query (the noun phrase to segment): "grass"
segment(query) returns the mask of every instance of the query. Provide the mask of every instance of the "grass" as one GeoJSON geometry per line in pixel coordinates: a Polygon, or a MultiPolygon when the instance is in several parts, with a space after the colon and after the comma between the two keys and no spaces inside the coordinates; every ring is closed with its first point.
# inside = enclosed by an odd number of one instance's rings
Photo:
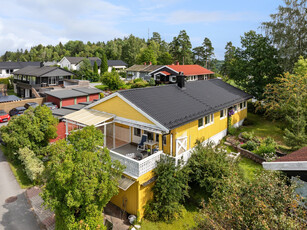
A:
{"type": "Polygon", "coordinates": [[[17,95],[14,91],[14,89],[8,89],[7,92],[8,95],[13,95],[17,96],[17,95]]]}
{"type": "Polygon", "coordinates": [[[249,180],[253,180],[256,174],[257,174],[263,170],[263,169],[262,165],[255,162],[250,159],[243,157],[240,160],[238,165],[241,170],[242,170],[244,178],[248,179],[249,180]]]}
{"type": "Polygon", "coordinates": [[[23,166],[19,164],[15,161],[11,160],[7,155],[7,151],[5,147],[1,145],[1,147],[0,147],[2,151],[6,157],[6,161],[7,160],[14,175],[21,188],[24,189],[31,187],[35,186],[34,185],[31,181],[27,176],[23,169],[23,166]]]}
{"type": "Polygon", "coordinates": [[[100,84],[102,85],[97,85],[94,87],[101,90],[105,90],[109,87],[105,85],[100,84]]]}
{"type": "Polygon", "coordinates": [[[143,220],[141,224],[141,229],[144,230],[159,230],[163,229],[172,230],[182,230],[189,229],[196,226],[194,219],[195,216],[198,212],[194,210],[185,210],[184,213],[183,217],[180,218],[176,220],[171,223],[159,222],[152,222],[147,220],[143,220]]]}
{"type": "Polygon", "coordinates": [[[279,144],[284,144],[284,142],[283,138],[284,132],[281,127],[284,125],[280,122],[274,121],[276,122],[272,121],[266,119],[260,115],[255,114],[251,113],[248,113],[247,117],[247,121],[251,123],[251,125],[241,127],[241,128],[238,129],[238,133],[246,131],[249,132],[253,131],[255,135],[260,137],[263,138],[270,136],[271,137],[279,144]]]}

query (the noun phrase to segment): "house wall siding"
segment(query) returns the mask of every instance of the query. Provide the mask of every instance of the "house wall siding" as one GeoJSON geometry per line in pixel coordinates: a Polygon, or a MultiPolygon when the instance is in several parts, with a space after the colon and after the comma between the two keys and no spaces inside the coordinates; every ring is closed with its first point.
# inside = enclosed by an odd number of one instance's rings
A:
{"type": "Polygon", "coordinates": [[[75,98],[66,98],[68,99],[63,99],[62,102],[62,107],[72,105],[76,104],[75,103],[75,98]]]}
{"type": "Polygon", "coordinates": [[[147,118],[135,109],[133,108],[127,103],[117,96],[116,96],[97,105],[91,108],[93,109],[110,113],[117,115],[117,116],[125,118],[142,122],[150,124],[155,124],[152,122],[147,118]]]}
{"type": "Polygon", "coordinates": [[[99,94],[91,94],[93,95],[89,95],[89,101],[92,101],[96,99],[98,100],[99,98],[99,94]]]}
{"type": "Polygon", "coordinates": [[[77,97],[77,103],[86,102],[87,102],[87,96],[83,96],[85,97],[77,97]]]}
{"type": "Polygon", "coordinates": [[[51,102],[57,105],[58,107],[59,109],[60,107],[61,102],[60,104],[60,102],[61,100],[52,96],[48,95],[47,94],[46,101],[47,102],[51,102]]]}

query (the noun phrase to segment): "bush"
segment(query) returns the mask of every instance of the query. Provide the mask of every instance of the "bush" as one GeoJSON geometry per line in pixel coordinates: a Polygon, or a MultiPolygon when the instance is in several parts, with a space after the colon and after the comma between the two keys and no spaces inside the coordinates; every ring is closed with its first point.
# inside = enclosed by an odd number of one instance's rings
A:
{"type": "Polygon", "coordinates": [[[109,87],[106,85],[101,85],[103,84],[99,85],[96,85],[95,88],[99,89],[104,91],[105,90],[109,87]]]}
{"type": "Polygon", "coordinates": [[[126,72],[122,71],[120,72],[119,73],[120,77],[122,78],[126,78],[127,74],[126,76],[126,72]]]}
{"type": "Polygon", "coordinates": [[[154,78],[151,78],[149,82],[150,87],[151,86],[155,86],[156,84],[154,78]]]}
{"type": "Polygon", "coordinates": [[[146,204],[145,209],[145,218],[146,218],[152,221],[156,221],[160,220],[165,221],[171,221],[176,219],[182,215],[183,206],[180,204],[188,194],[188,173],[186,172],[186,168],[181,167],[180,163],[176,166],[174,161],[171,157],[165,156],[158,162],[157,166],[154,170],[155,175],[156,173],[157,178],[156,182],[153,188],[153,199],[146,204]]]}
{"type": "Polygon", "coordinates": [[[238,129],[232,126],[228,128],[228,134],[231,135],[236,135],[238,129]]]}
{"type": "Polygon", "coordinates": [[[118,73],[114,71],[110,72],[105,72],[102,77],[102,83],[106,85],[107,85],[110,90],[116,90],[120,88],[124,85],[124,82],[122,81],[121,80],[118,73]]]}
{"type": "Polygon", "coordinates": [[[23,148],[18,150],[18,157],[21,161],[25,168],[25,171],[28,177],[31,181],[38,181],[41,177],[44,170],[44,166],[42,161],[38,158],[36,156],[34,152],[27,147],[23,148]]]}
{"type": "Polygon", "coordinates": [[[243,132],[241,133],[241,137],[247,140],[252,140],[254,136],[254,132],[253,131],[251,132],[243,132]]]}
{"type": "Polygon", "coordinates": [[[262,141],[260,145],[260,146],[253,152],[265,158],[266,159],[271,159],[275,157],[276,149],[277,144],[276,143],[271,137],[268,137],[262,141]]]}
{"type": "Polygon", "coordinates": [[[241,148],[245,149],[249,151],[253,151],[257,149],[257,143],[256,143],[253,141],[247,141],[246,143],[241,145],[241,148]]]}
{"type": "Polygon", "coordinates": [[[140,88],[147,87],[149,85],[147,81],[140,79],[136,79],[135,78],[134,83],[131,84],[131,88],[140,88]]]}

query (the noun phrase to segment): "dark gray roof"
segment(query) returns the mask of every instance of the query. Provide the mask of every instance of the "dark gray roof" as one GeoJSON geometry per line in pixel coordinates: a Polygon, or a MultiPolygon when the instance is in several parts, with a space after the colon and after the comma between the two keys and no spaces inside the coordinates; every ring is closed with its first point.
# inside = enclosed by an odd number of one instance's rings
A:
{"type": "Polygon", "coordinates": [[[128,64],[121,60],[107,60],[108,66],[128,66],[128,64]]]}
{"type": "Polygon", "coordinates": [[[52,114],[55,116],[57,116],[61,117],[71,113],[76,112],[76,110],[61,108],[57,109],[52,110],[52,114]]]}
{"type": "Polygon", "coordinates": [[[148,72],[148,73],[153,71],[163,66],[164,65],[134,65],[126,69],[126,71],[137,72],[148,72]]]}
{"type": "Polygon", "coordinates": [[[71,72],[58,67],[42,66],[44,67],[34,66],[28,66],[13,72],[13,74],[18,75],[37,76],[35,77],[48,76],[68,76],[75,75],[71,72]]]}
{"type": "Polygon", "coordinates": [[[102,90],[95,88],[85,88],[81,87],[83,88],[76,88],[72,89],[74,90],[85,93],[90,95],[93,94],[97,94],[102,92],[102,90]]]}
{"type": "Polygon", "coordinates": [[[27,66],[40,66],[41,62],[0,62],[0,69],[21,69],[27,66]]]}
{"type": "Polygon", "coordinates": [[[88,59],[90,60],[91,66],[94,66],[95,60],[96,62],[98,67],[102,66],[101,65],[101,59],[97,57],[89,57],[88,59]]]}
{"type": "Polygon", "coordinates": [[[81,102],[78,104],[86,105],[88,105],[94,102],[92,101],[88,101],[90,102],[81,102]]]}
{"type": "Polygon", "coordinates": [[[14,95],[9,95],[7,96],[1,96],[0,99],[0,103],[14,101],[19,101],[22,99],[14,95]]]}
{"type": "Polygon", "coordinates": [[[67,90],[58,90],[47,92],[44,93],[47,95],[48,95],[61,99],[76,97],[86,96],[89,94],[84,93],[74,90],[69,90],[65,89],[67,90]]]}
{"type": "Polygon", "coordinates": [[[242,101],[252,98],[252,96],[239,89],[232,86],[218,79],[214,79],[210,80],[203,80],[186,83],[186,89],[181,89],[175,84],[163,86],[135,89],[120,91],[118,93],[123,96],[160,123],[167,128],[171,130],[182,125],[198,119],[212,113],[231,106],[242,101]]]}
{"type": "Polygon", "coordinates": [[[62,107],[62,108],[67,109],[73,110],[77,111],[85,107],[87,105],[81,104],[74,104],[76,105],[71,105],[62,107]]]}
{"type": "MultiPolygon", "coordinates": [[[[65,58],[72,64],[77,64],[81,62],[82,61],[88,57],[66,57],[65,58]]],[[[90,62],[93,67],[95,60],[96,62],[98,66],[98,68],[101,64],[101,59],[97,57],[89,57],[88,58],[90,62]]]]}

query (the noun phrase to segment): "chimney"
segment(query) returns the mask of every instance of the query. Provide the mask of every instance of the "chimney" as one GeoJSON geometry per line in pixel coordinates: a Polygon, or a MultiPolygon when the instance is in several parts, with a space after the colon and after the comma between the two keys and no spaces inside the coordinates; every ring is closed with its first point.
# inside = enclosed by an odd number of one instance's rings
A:
{"type": "Polygon", "coordinates": [[[185,89],[185,77],[183,73],[184,72],[179,72],[179,75],[175,78],[177,78],[177,86],[182,89],[185,89]]]}
{"type": "Polygon", "coordinates": [[[149,65],[152,65],[152,62],[150,61],[149,65]]]}
{"type": "Polygon", "coordinates": [[[144,62],[144,65],[146,65],[146,62],[144,62]]]}
{"type": "Polygon", "coordinates": [[[176,63],[176,65],[180,65],[178,60],[176,63]]]}

